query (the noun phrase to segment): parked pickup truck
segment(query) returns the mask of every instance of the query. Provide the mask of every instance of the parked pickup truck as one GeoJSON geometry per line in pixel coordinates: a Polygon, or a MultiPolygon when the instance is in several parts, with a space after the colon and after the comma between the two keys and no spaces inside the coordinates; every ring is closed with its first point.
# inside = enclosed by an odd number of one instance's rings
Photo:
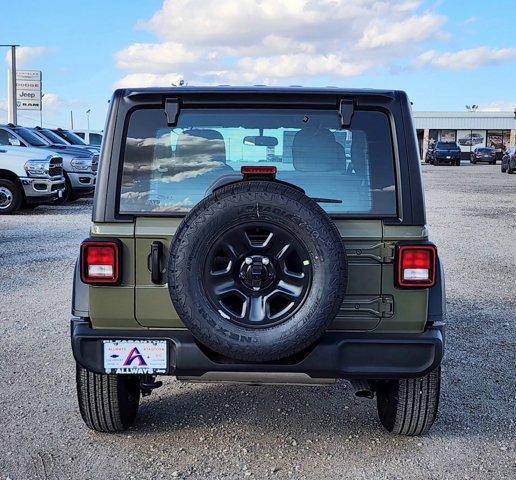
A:
{"type": "Polygon", "coordinates": [[[50,140],[44,135],[40,133],[36,130],[25,127],[11,124],[0,125],[0,145],[8,145],[25,148],[30,147],[55,152],[63,159],[63,167],[65,179],[65,190],[63,196],[62,201],[73,200],[82,197],[92,195],[95,188],[97,171],[98,167],[99,155],[84,149],[64,144],[60,144],[50,140]]]}
{"type": "Polygon", "coordinates": [[[431,153],[430,162],[433,165],[449,164],[451,165],[460,166],[461,155],[461,151],[459,146],[454,142],[437,142],[434,148],[431,153]]]}
{"type": "Polygon", "coordinates": [[[62,196],[65,187],[62,164],[62,158],[54,154],[38,149],[27,148],[23,149],[7,146],[0,146],[0,215],[10,214],[25,206],[29,207],[43,203],[48,203],[54,201],[62,196]]]}

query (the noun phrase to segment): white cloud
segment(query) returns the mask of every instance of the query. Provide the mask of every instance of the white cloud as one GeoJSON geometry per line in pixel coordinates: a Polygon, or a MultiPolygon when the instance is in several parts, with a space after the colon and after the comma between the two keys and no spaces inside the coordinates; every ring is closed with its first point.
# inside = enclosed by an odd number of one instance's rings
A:
{"type": "Polygon", "coordinates": [[[55,93],[45,93],[42,100],[43,104],[43,108],[47,111],[58,111],[66,106],[65,102],[55,93]]]}
{"type": "Polygon", "coordinates": [[[414,65],[418,67],[433,67],[442,69],[453,70],[475,69],[482,66],[499,64],[516,60],[516,48],[508,48],[494,49],[483,46],[475,48],[462,50],[455,52],[450,52],[440,53],[433,50],[428,51],[418,56],[414,61],[414,65]]]}
{"type": "Polygon", "coordinates": [[[149,87],[156,86],[170,86],[173,84],[177,85],[182,78],[181,74],[173,73],[165,74],[143,73],[136,73],[132,74],[128,74],[115,83],[115,88],[123,88],[147,86],[149,87]]]}
{"type": "Polygon", "coordinates": [[[408,42],[421,42],[436,35],[440,28],[445,22],[447,18],[428,12],[420,16],[414,16],[398,22],[392,23],[387,19],[375,19],[369,26],[358,43],[358,48],[367,49],[404,45],[408,42]]]}
{"type": "Polygon", "coordinates": [[[467,25],[471,25],[477,22],[478,21],[477,17],[473,16],[471,16],[462,21],[462,25],[469,26],[467,25]]]}
{"type": "Polygon", "coordinates": [[[139,72],[146,72],[161,73],[166,72],[196,61],[199,55],[186,49],[184,45],[174,42],[167,42],[159,44],[137,43],[132,45],[116,54],[117,66],[122,69],[127,69],[139,72]]]}
{"type": "Polygon", "coordinates": [[[148,21],[138,21],[137,28],[153,33],[157,38],[156,43],[134,43],[116,54],[116,65],[128,74],[115,84],[119,86],[169,85],[182,77],[195,84],[218,83],[273,83],[291,81],[297,82],[316,77],[344,79],[407,60],[407,56],[417,54],[424,42],[443,36],[442,27],[447,18],[431,11],[420,11],[421,2],[414,0],[394,0],[389,2],[373,0],[164,0],[162,7],[148,21]]]}
{"type": "Polygon", "coordinates": [[[516,99],[512,101],[495,101],[487,104],[479,105],[478,111],[489,112],[513,112],[516,108],[516,99]]]}
{"type": "MultiPolygon", "coordinates": [[[[45,47],[24,47],[17,47],[16,52],[16,60],[17,68],[27,66],[33,60],[43,55],[46,51],[45,47]]],[[[10,65],[11,55],[11,51],[9,50],[5,56],[5,61],[10,65]]]]}
{"type": "Polygon", "coordinates": [[[226,76],[232,81],[244,80],[246,82],[253,82],[261,79],[265,79],[271,82],[275,79],[289,79],[293,78],[323,76],[327,75],[336,78],[344,78],[358,75],[368,70],[372,65],[367,62],[348,62],[343,60],[337,55],[332,54],[326,55],[312,55],[302,54],[294,55],[290,54],[271,57],[245,58],[238,62],[235,72],[225,72],[226,76]]]}

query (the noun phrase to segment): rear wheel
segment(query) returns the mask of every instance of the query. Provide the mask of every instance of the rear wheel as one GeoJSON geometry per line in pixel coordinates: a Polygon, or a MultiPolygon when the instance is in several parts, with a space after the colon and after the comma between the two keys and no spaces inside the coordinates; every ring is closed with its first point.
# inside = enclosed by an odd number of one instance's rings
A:
{"type": "Polygon", "coordinates": [[[0,215],[12,213],[16,211],[21,207],[23,200],[23,195],[21,190],[19,186],[15,183],[9,180],[5,179],[0,179],[0,215]]]}
{"type": "Polygon", "coordinates": [[[433,424],[437,416],[440,392],[441,371],[440,366],[422,378],[391,380],[377,383],[377,410],[382,425],[391,433],[409,436],[415,436],[427,433],[433,424]]]}
{"type": "Polygon", "coordinates": [[[140,380],[138,376],[126,375],[111,375],[92,372],[77,364],[76,369],[76,381],[79,406],[82,418],[89,428],[100,432],[117,432],[125,430],[133,424],[138,412],[140,396],[140,380]]]}

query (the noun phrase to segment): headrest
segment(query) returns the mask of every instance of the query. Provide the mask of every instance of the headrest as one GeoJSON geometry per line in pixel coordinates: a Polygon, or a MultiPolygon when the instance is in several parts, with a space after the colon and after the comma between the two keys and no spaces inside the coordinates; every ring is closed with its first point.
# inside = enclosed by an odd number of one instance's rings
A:
{"type": "Polygon", "coordinates": [[[335,170],[337,152],[335,138],[331,131],[325,128],[318,128],[310,127],[299,130],[294,137],[292,148],[293,165],[296,171],[325,172],[335,170]]]}

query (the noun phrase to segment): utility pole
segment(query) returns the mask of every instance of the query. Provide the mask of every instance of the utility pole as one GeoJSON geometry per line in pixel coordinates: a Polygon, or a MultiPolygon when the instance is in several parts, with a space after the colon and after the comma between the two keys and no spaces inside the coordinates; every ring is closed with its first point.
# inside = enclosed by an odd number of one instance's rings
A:
{"type": "Polygon", "coordinates": [[[11,51],[11,58],[9,74],[8,85],[8,122],[10,123],[17,124],[17,110],[16,87],[16,50],[17,44],[7,44],[5,45],[0,45],[0,47],[10,47],[11,51]]]}
{"type": "Polygon", "coordinates": [[[43,101],[44,93],[41,93],[41,98],[40,115],[40,127],[43,127],[43,117],[42,113],[43,105],[43,101]]]}

